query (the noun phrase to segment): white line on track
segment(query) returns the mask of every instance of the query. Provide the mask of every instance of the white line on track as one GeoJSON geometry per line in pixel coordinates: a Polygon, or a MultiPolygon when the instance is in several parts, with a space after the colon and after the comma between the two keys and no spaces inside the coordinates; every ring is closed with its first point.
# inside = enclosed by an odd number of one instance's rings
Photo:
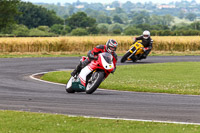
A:
{"type": "MultiPolygon", "coordinates": [[[[111,120],[120,120],[133,121],[148,122],[164,123],[171,124],[179,124],[194,125],[200,125],[200,123],[195,123],[183,122],[167,121],[150,120],[136,119],[119,118],[105,117],[98,117],[90,116],[72,115],[67,115],[70,117],[77,117],[92,118],[104,119],[111,120]]],[[[66,85],[64,84],[51,82],[43,80],[36,78],[35,77],[35,76],[43,74],[48,73],[48,72],[43,72],[39,73],[33,74],[29,76],[30,78],[38,81],[47,83],[52,84],[64,86],[66,85]]],[[[176,94],[161,94],[164,95],[178,95],[176,94]]],[[[105,90],[107,91],[115,91],[117,90],[105,90]]],[[[106,89],[97,89],[100,90],[104,90],[106,89]]],[[[55,71],[51,71],[49,72],[54,72],[55,71]]],[[[122,91],[125,92],[129,92],[127,91],[122,91]]],[[[72,69],[68,69],[66,70],[70,70],[72,69]]],[[[117,92],[119,92],[118,90],[117,92]]],[[[159,92],[158,94],[160,94],[159,92]]]]}
{"type": "Polygon", "coordinates": [[[100,117],[86,116],[81,116],[71,115],[67,115],[70,117],[77,117],[92,118],[102,119],[109,120],[120,120],[131,121],[146,122],[150,122],[163,123],[172,124],[176,124],[191,125],[200,125],[200,123],[196,123],[182,122],[169,121],[165,121],[151,120],[136,119],[119,118],[115,118],[107,117],[100,117]]]}

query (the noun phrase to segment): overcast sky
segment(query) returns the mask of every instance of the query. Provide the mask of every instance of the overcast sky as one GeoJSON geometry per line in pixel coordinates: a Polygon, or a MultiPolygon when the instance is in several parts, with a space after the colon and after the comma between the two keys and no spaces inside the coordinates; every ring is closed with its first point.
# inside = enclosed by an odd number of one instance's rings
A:
{"type": "MultiPolygon", "coordinates": [[[[130,1],[134,3],[139,2],[143,2],[141,3],[152,1],[154,3],[167,3],[175,1],[182,1],[180,0],[117,0],[123,3],[127,2],[125,1],[130,1]]],[[[52,3],[59,3],[57,2],[64,3],[72,3],[78,1],[76,0],[21,0],[24,1],[34,2],[32,3],[37,2],[52,3]]],[[[98,2],[103,3],[110,3],[116,0],[80,0],[81,2],[96,3],[98,2]]],[[[200,3],[200,0],[196,0],[197,3],[200,3]]],[[[190,1],[192,0],[187,0],[190,1]]]]}

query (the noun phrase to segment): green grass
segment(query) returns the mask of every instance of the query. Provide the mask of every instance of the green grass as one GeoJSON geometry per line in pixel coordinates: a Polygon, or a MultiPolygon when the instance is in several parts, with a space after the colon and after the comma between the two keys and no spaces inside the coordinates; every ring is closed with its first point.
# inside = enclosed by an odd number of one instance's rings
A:
{"type": "MultiPolygon", "coordinates": [[[[131,65],[121,66],[117,66],[117,69],[114,75],[110,74],[108,78],[101,84],[99,88],[118,90],[130,91],[143,92],[165,93],[178,94],[183,94],[200,95],[200,84],[199,80],[200,70],[200,62],[180,62],[178,63],[167,63],[153,64],[131,65]]],[[[41,78],[44,80],[66,84],[67,80],[70,76],[70,72],[68,71],[62,72],[64,71],[61,71],[57,72],[51,72],[46,74],[41,78]]]]}
{"type": "MultiPolygon", "coordinates": [[[[50,53],[46,52],[41,53],[39,52],[33,53],[29,52],[31,53],[0,53],[0,58],[24,58],[41,57],[73,57],[86,56],[87,54],[87,52],[77,53],[61,52],[54,52],[50,53]]],[[[200,55],[200,51],[187,51],[183,52],[171,51],[152,51],[150,55],[148,56],[177,56],[194,55],[200,55]]],[[[117,52],[118,57],[119,56],[122,56],[126,53],[124,52],[117,52]]]]}
{"type": "Polygon", "coordinates": [[[53,114],[35,113],[24,112],[8,111],[0,111],[0,132],[3,133],[184,133],[199,133],[200,131],[200,127],[197,125],[192,125],[170,124],[162,123],[144,122],[127,121],[121,120],[107,120],[92,118],[75,117],[71,117],[64,115],[53,114]]]}
{"type": "Polygon", "coordinates": [[[84,54],[58,54],[60,53],[56,54],[52,54],[46,53],[40,54],[42,53],[34,54],[30,54],[32,53],[28,54],[0,54],[0,58],[25,58],[40,57],[77,57],[86,55],[84,54]]]}

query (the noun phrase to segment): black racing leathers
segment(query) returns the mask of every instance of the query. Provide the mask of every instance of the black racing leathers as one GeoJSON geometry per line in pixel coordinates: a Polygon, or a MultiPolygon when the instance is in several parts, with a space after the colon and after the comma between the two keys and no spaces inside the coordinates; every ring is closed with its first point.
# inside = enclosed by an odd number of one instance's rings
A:
{"type": "Polygon", "coordinates": [[[142,43],[145,48],[153,49],[152,48],[153,41],[150,36],[148,39],[144,39],[144,37],[142,36],[140,36],[135,38],[135,42],[134,43],[139,40],[142,40],[142,43]]]}
{"type": "Polygon", "coordinates": [[[146,50],[144,54],[143,53],[142,58],[146,58],[147,56],[150,52],[153,46],[152,47],[153,41],[150,36],[148,39],[146,39],[142,36],[140,36],[135,38],[135,42],[134,43],[139,40],[142,40],[142,43],[145,48],[148,48],[148,50],[146,50]]]}

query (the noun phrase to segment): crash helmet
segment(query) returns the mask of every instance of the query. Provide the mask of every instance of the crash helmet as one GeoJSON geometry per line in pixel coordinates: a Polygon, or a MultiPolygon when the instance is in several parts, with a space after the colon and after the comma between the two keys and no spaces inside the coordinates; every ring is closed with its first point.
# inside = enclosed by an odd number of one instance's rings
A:
{"type": "Polygon", "coordinates": [[[118,44],[115,40],[111,39],[109,39],[106,44],[106,50],[110,53],[114,52],[115,51],[116,51],[118,44]]]}
{"type": "Polygon", "coordinates": [[[150,32],[147,30],[146,29],[143,33],[143,37],[144,39],[148,39],[150,36],[150,32]]]}

